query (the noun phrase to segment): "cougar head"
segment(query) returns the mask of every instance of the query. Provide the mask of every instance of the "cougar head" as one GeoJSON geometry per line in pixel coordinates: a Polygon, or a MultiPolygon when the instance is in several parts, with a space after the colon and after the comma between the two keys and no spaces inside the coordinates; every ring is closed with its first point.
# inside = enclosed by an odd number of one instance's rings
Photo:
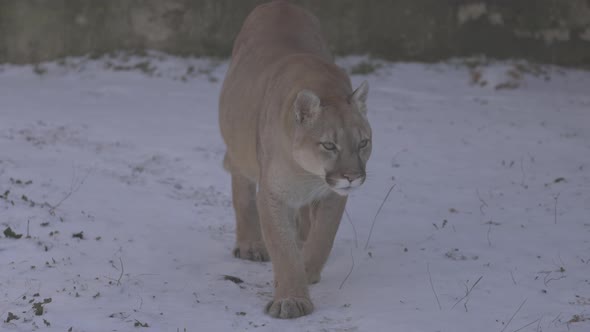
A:
{"type": "Polygon", "coordinates": [[[363,184],[366,178],[366,164],[371,154],[372,146],[372,133],[367,117],[366,101],[368,92],[368,84],[365,80],[351,95],[322,101],[313,91],[303,90],[298,93],[295,99],[293,107],[295,115],[295,127],[292,154],[295,161],[306,171],[322,178],[326,185],[335,192],[341,195],[348,195],[349,192],[363,184]]]}

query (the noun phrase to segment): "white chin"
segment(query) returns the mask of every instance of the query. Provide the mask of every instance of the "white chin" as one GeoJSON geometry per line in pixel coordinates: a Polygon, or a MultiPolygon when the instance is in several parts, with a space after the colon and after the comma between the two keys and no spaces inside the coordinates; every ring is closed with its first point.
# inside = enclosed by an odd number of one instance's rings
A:
{"type": "Polygon", "coordinates": [[[331,189],[336,193],[342,196],[348,196],[350,192],[351,192],[353,188],[334,188],[332,187],[331,189]]]}

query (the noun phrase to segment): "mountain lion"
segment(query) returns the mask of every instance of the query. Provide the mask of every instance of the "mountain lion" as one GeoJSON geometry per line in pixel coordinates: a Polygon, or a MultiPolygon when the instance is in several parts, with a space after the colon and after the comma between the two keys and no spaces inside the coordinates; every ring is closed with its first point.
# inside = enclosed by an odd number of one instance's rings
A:
{"type": "Polygon", "coordinates": [[[231,173],[233,204],[236,216],[236,244],[233,254],[239,258],[257,261],[271,260],[274,274],[274,298],[266,307],[266,312],[274,318],[293,318],[309,314],[313,311],[307,284],[319,282],[322,268],[331,250],[349,193],[365,182],[365,167],[372,150],[371,129],[367,119],[366,103],[368,88],[366,81],[353,91],[350,80],[346,73],[335,65],[321,34],[318,19],[308,12],[285,1],[274,1],[257,7],[247,18],[234,43],[231,63],[223,83],[219,106],[220,129],[227,148],[223,166],[231,173]]]}

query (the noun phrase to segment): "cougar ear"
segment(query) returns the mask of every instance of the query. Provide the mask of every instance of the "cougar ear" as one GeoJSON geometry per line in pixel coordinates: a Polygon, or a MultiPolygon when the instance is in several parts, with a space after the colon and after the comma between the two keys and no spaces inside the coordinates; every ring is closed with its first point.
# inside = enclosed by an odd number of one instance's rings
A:
{"type": "Polygon", "coordinates": [[[301,90],[297,95],[294,104],[294,109],[297,123],[302,124],[311,124],[318,116],[321,110],[320,105],[320,100],[318,96],[312,92],[308,90],[301,90]]]}
{"type": "Polygon", "coordinates": [[[366,102],[368,95],[369,85],[367,81],[365,79],[360,85],[352,94],[350,98],[351,102],[356,105],[361,113],[366,114],[367,112],[366,102]]]}

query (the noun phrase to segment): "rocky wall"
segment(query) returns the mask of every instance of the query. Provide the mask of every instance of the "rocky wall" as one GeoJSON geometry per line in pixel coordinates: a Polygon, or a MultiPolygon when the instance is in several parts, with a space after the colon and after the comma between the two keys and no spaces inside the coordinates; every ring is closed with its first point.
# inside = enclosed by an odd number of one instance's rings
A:
{"type": "MultiPolygon", "coordinates": [[[[590,0],[323,0],[292,0],[318,15],[330,46],[336,54],[368,54],[391,60],[435,61],[460,56],[484,55],[494,58],[526,58],[534,61],[573,66],[590,66],[590,0]]],[[[229,56],[234,38],[247,14],[258,4],[266,1],[252,0],[0,0],[0,63],[33,63],[72,55],[101,54],[120,50],[135,51],[153,49],[179,55],[229,56]]]]}

